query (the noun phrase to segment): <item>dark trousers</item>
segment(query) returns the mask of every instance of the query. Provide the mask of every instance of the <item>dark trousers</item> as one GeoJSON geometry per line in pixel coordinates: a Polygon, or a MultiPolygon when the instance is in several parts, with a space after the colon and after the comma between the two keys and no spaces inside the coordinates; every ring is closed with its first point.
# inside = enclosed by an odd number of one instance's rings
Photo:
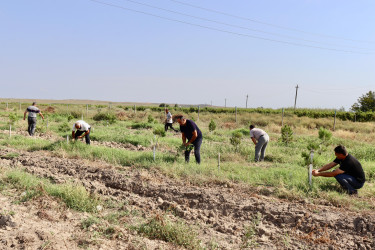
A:
{"type": "Polygon", "coordinates": [[[357,191],[354,191],[363,187],[364,183],[358,182],[356,178],[347,174],[338,174],[340,175],[336,175],[335,178],[344,189],[350,194],[357,191]]]}
{"type": "MultiPolygon", "coordinates": [[[[85,136],[85,140],[87,145],[91,144],[90,143],[90,137],[89,137],[91,130],[91,128],[89,128],[88,132],[85,136]]],[[[75,133],[75,139],[76,139],[81,135],[87,131],[83,131],[77,130],[75,133]]]]}
{"type": "Polygon", "coordinates": [[[174,129],[172,125],[172,123],[166,123],[165,126],[165,131],[169,130],[168,129],[168,127],[169,127],[176,132],[179,130],[174,129]]]}
{"type": "MultiPolygon", "coordinates": [[[[196,163],[200,164],[201,161],[200,156],[200,149],[202,142],[202,138],[197,138],[192,144],[194,147],[194,156],[195,154],[196,163]]],[[[190,154],[191,150],[186,150],[185,153],[185,161],[188,162],[189,162],[190,154]]]]}
{"type": "Polygon", "coordinates": [[[34,135],[37,121],[36,117],[28,117],[28,132],[30,136],[33,136],[34,135]]]}

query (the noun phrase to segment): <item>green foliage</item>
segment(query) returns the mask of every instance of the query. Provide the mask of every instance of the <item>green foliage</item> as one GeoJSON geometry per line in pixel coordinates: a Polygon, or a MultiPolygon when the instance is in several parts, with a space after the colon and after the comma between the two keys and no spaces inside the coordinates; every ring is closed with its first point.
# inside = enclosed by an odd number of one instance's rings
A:
{"type": "Polygon", "coordinates": [[[148,222],[141,225],[137,228],[137,232],[151,239],[157,239],[176,244],[184,247],[188,249],[200,249],[200,242],[197,238],[197,233],[193,231],[186,225],[182,221],[173,222],[165,216],[156,215],[155,217],[151,218],[148,222]]]}
{"type": "Polygon", "coordinates": [[[212,118],[209,124],[209,131],[211,132],[215,130],[216,128],[216,124],[212,118]]]}
{"type": "Polygon", "coordinates": [[[166,135],[165,129],[161,126],[159,126],[155,128],[154,127],[153,134],[158,136],[165,137],[166,135]]]}
{"type": "Polygon", "coordinates": [[[161,107],[169,107],[169,105],[164,103],[162,103],[158,106],[161,107]]]}
{"type": "Polygon", "coordinates": [[[246,226],[245,225],[244,231],[245,231],[243,236],[242,239],[241,249],[245,249],[252,248],[256,247],[258,245],[256,241],[256,239],[258,231],[258,227],[262,219],[262,216],[260,212],[259,212],[255,215],[254,215],[250,225],[246,226]]]}
{"type": "Polygon", "coordinates": [[[287,145],[291,142],[292,142],[293,138],[293,131],[289,125],[284,125],[281,129],[281,139],[280,137],[281,142],[282,142],[287,145]]]}
{"type": "Polygon", "coordinates": [[[326,144],[327,143],[331,140],[332,136],[332,133],[329,131],[321,127],[319,130],[319,138],[322,142],[322,143],[326,144]]]}
{"type": "Polygon", "coordinates": [[[115,114],[111,113],[98,113],[94,115],[93,120],[98,121],[106,121],[110,124],[114,124],[116,122],[117,118],[115,114]]]}
{"type": "Polygon", "coordinates": [[[152,117],[151,113],[149,116],[148,114],[148,123],[156,123],[156,120],[152,117]]]}
{"type": "Polygon", "coordinates": [[[137,123],[134,123],[129,126],[133,129],[148,129],[153,128],[153,125],[149,123],[141,122],[137,123]]]}
{"type": "Polygon", "coordinates": [[[358,100],[358,102],[353,104],[351,108],[352,110],[357,112],[358,111],[367,112],[369,111],[374,112],[375,110],[375,92],[371,91],[369,91],[369,92],[361,96],[358,100]]]}
{"type": "Polygon", "coordinates": [[[235,145],[235,150],[237,153],[238,149],[238,148],[241,143],[242,138],[243,134],[242,133],[238,131],[234,131],[232,134],[231,139],[230,137],[230,142],[234,147],[235,145]]]}
{"type": "Polygon", "coordinates": [[[64,122],[58,125],[58,131],[64,133],[69,132],[71,130],[70,126],[68,122],[64,122]]]}
{"type": "Polygon", "coordinates": [[[33,197],[43,195],[44,192],[52,196],[57,197],[64,201],[68,207],[81,211],[88,212],[92,212],[96,210],[96,206],[99,204],[99,200],[88,193],[84,187],[74,184],[51,184],[48,180],[39,178],[20,170],[14,170],[7,173],[7,181],[13,184],[16,188],[26,190],[26,198],[29,199],[33,197]]]}
{"type": "Polygon", "coordinates": [[[17,113],[11,113],[8,115],[9,119],[9,124],[13,126],[14,126],[15,122],[19,120],[18,115],[17,117],[17,113]]]}

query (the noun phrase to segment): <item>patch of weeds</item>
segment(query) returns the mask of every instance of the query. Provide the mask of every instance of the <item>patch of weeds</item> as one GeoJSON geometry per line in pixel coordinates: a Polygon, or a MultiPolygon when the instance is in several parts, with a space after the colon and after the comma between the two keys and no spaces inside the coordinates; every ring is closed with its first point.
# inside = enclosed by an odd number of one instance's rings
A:
{"type": "Polygon", "coordinates": [[[91,226],[95,224],[99,224],[100,223],[100,219],[96,217],[92,217],[94,216],[87,218],[83,220],[82,220],[81,224],[81,228],[83,229],[87,229],[91,227],[91,226]]]}
{"type": "Polygon", "coordinates": [[[141,225],[137,228],[137,232],[151,239],[157,239],[176,244],[184,247],[188,249],[199,249],[200,240],[197,239],[197,233],[193,231],[186,225],[181,221],[173,222],[169,220],[166,216],[156,215],[147,222],[141,225]]]}
{"type": "Polygon", "coordinates": [[[20,154],[15,152],[11,152],[13,153],[9,153],[5,155],[1,155],[0,158],[2,159],[6,159],[10,160],[16,158],[20,156],[20,154]]]}
{"type": "Polygon", "coordinates": [[[125,210],[127,211],[122,211],[114,213],[109,214],[103,217],[103,219],[107,220],[109,223],[114,224],[119,224],[121,218],[125,217],[126,216],[130,215],[130,211],[129,211],[125,210]]]}
{"type": "Polygon", "coordinates": [[[258,244],[256,241],[257,232],[257,228],[259,225],[262,219],[262,217],[261,213],[258,212],[253,218],[250,225],[249,225],[244,228],[244,232],[245,231],[243,236],[242,239],[241,249],[244,249],[258,246],[258,244]]]}

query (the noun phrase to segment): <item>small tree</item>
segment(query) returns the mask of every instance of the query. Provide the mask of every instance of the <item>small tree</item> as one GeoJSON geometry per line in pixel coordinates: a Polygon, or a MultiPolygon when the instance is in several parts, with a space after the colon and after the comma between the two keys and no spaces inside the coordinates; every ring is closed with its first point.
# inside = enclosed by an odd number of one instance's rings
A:
{"type": "Polygon", "coordinates": [[[368,111],[375,111],[375,92],[373,91],[369,91],[369,92],[361,96],[358,100],[358,102],[353,104],[351,108],[351,110],[356,112],[359,111],[367,112],[368,111]]]}
{"type": "Polygon", "coordinates": [[[18,121],[18,117],[16,113],[10,113],[8,117],[9,117],[9,124],[13,126],[14,126],[15,122],[18,121]]]}
{"type": "Polygon", "coordinates": [[[293,140],[293,132],[290,126],[288,125],[284,125],[281,130],[281,136],[280,140],[287,145],[293,140]]]}
{"type": "Polygon", "coordinates": [[[230,143],[234,146],[235,146],[235,152],[239,151],[238,150],[238,148],[241,143],[242,137],[242,133],[238,131],[234,131],[232,134],[232,135],[230,139],[230,143]]]}
{"type": "Polygon", "coordinates": [[[216,122],[215,124],[214,120],[211,119],[210,123],[209,124],[209,131],[211,132],[215,130],[216,128],[216,122]]]}

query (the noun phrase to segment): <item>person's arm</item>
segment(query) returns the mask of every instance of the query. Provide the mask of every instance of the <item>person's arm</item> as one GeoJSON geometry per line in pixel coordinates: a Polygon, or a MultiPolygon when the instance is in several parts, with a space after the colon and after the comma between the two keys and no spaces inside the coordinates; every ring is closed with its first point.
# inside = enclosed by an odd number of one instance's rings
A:
{"type": "Polygon", "coordinates": [[[198,135],[197,132],[197,130],[194,130],[192,134],[193,135],[191,139],[186,145],[187,146],[194,142],[196,139],[198,135]]]}
{"type": "Polygon", "coordinates": [[[186,145],[186,137],[184,133],[182,131],[182,142],[185,147],[186,145]]]}
{"type": "Polygon", "coordinates": [[[42,113],[40,112],[39,114],[42,118],[44,121],[44,117],[42,113]]]}
{"type": "Polygon", "coordinates": [[[23,120],[25,120],[26,115],[28,111],[27,110],[24,112],[24,116],[23,120]]]}
{"type": "Polygon", "coordinates": [[[314,176],[332,177],[333,177],[337,175],[345,173],[345,171],[344,171],[339,168],[337,168],[337,169],[331,172],[320,172],[316,170],[313,171],[312,174],[314,176]]]}
{"type": "Polygon", "coordinates": [[[82,138],[87,135],[90,131],[88,129],[85,133],[78,137],[78,138],[82,138]]]}
{"type": "Polygon", "coordinates": [[[251,137],[251,139],[255,145],[257,144],[256,139],[253,137],[251,137]]]}
{"type": "Polygon", "coordinates": [[[328,170],[336,166],[337,165],[339,164],[335,162],[330,162],[332,163],[329,163],[325,165],[316,171],[319,172],[323,172],[328,170]]]}

